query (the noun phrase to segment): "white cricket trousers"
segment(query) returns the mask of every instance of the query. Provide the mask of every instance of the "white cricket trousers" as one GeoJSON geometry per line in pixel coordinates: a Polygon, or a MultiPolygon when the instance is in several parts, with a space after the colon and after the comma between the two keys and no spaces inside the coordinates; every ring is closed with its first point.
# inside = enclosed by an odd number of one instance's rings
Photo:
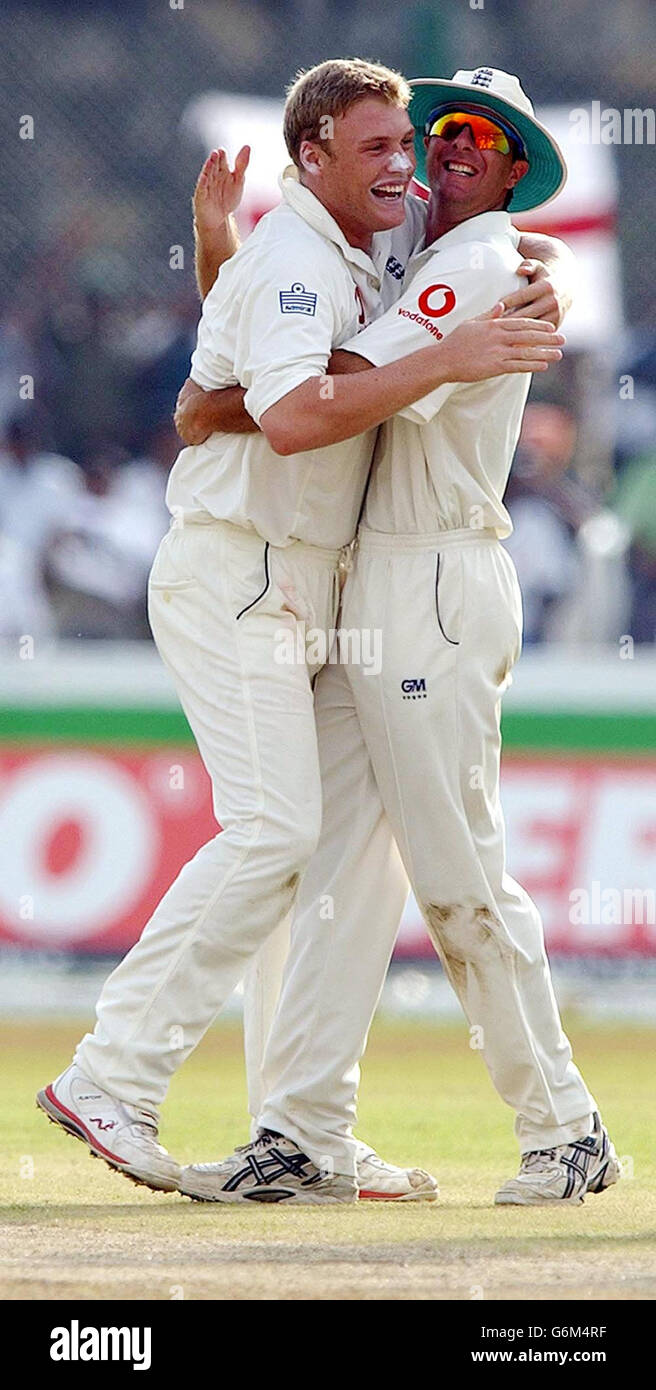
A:
{"type": "MultiPolygon", "coordinates": [[[[274,934],[273,953],[278,962],[272,988],[277,993],[286,918],[291,911],[300,879],[317,845],[321,821],[321,791],[312,684],[335,624],[339,601],[339,553],[296,542],[282,549],[264,543],[258,535],[221,521],[204,524],[173,525],[160,545],[149,580],[149,619],[161,657],[172,673],[180,699],[212,782],[215,815],[223,830],[201,848],[180,873],[152,915],[140,939],[107,980],[98,1003],[96,1029],[82,1040],[75,1058],[92,1080],[123,1100],[156,1112],[172,1075],[198,1043],[255,956],[274,934]]],[[[257,1073],[262,1042],[253,1017],[250,1042],[257,1073]]]]}
{"type": "Polygon", "coordinates": [[[521,647],[521,596],[512,560],[493,533],[468,530],[434,535],[391,536],[364,530],[344,593],[341,628],[379,630],[382,635],[382,670],[377,675],[354,663],[324,670],[317,688],[317,719],[323,730],[322,759],[334,773],[325,783],[322,840],[301,889],[288,967],[263,1066],[267,1096],[260,1122],[295,1139],[312,1157],[350,1174],[356,1170],[351,1128],[355,1115],[358,1068],[398,924],[400,894],[386,855],[385,838],[394,836],[433,941],[499,1094],[516,1112],[516,1132],[522,1152],[554,1146],[589,1133],[595,1104],[573,1062],[553,993],[539,913],[528,895],[506,872],[504,826],[499,796],[500,705],[521,647]],[[319,895],[336,882],[335,918],[329,927],[318,924],[319,895]],[[339,1008],[356,980],[360,1018],[339,1008]],[[362,768],[359,796],[352,784],[356,764],[362,768]],[[381,973],[365,969],[362,962],[375,956],[381,973]],[[319,715],[319,703],[332,709],[332,724],[319,715]]]}

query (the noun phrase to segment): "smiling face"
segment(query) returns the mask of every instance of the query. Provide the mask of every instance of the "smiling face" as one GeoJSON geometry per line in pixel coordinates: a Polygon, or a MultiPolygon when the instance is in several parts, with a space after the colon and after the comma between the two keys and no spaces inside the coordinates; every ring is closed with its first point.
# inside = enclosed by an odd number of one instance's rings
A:
{"type": "Polygon", "coordinates": [[[484,212],[501,209],[509,192],[525,174],[529,166],[526,160],[492,149],[477,149],[470,127],[463,124],[453,138],[447,139],[437,136],[425,137],[427,177],[433,198],[438,199],[441,221],[453,225],[484,212]]]}
{"type": "Polygon", "coordinates": [[[405,109],[378,97],[365,97],[358,100],[332,122],[332,139],[321,141],[303,141],[300,150],[301,180],[321,201],[342,228],[350,244],[368,249],[373,232],[397,227],[404,221],[406,194],[416,166],[413,128],[405,109]]]}

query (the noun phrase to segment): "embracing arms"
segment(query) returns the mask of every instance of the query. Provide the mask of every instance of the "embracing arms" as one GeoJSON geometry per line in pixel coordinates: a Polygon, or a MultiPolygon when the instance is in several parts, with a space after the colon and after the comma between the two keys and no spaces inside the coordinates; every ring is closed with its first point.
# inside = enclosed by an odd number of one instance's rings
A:
{"type": "MultiPolygon", "coordinates": [[[[450,336],[378,368],[351,351],[334,354],[329,363],[329,375],[311,377],[263,413],[260,425],[275,453],[289,455],[337,443],[374,427],[446,383],[476,381],[510,373],[542,371],[561,357],[562,336],[556,334],[551,323],[505,316],[501,302],[491,310],[457,327],[450,336]]],[[[237,386],[207,393],[189,379],[182,389],[176,410],[176,425],[187,443],[201,443],[214,431],[250,432],[259,428],[243,406],[244,389],[237,386]]]]}
{"type": "MultiPolygon", "coordinates": [[[[377,366],[358,358],[355,350],[329,362],[328,376],[312,376],[263,413],[261,426],[275,452],[289,454],[335,443],[376,425],[447,382],[478,380],[505,373],[540,371],[559,358],[562,339],[553,335],[552,327],[560,322],[572,299],[572,255],[562,242],[540,234],[524,234],[519,241],[519,253],[526,258],[517,272],[527,277],[527,284],[485,314],[455,328],[447,340],[429,345],[405,356],[402,347],[394,364],[377,366]],[[333,372],[353,375],[369,368],[366,381],[333,381],[333,372]]],[[[239,244],[231,215],[240,200],[249,153],[245,146],[230,170],[224,151],[214,151],[203,166],[194,197],[197,276],[201,296],[207,295],[221,266],[239,244]]],[[[185,444],[200,444],[214,432],[255,432],[259,427],[243,406],[244,390],[238,386],[207,392],[188,379],[179,394],[175,415],[176,427],[185,444]]]]}

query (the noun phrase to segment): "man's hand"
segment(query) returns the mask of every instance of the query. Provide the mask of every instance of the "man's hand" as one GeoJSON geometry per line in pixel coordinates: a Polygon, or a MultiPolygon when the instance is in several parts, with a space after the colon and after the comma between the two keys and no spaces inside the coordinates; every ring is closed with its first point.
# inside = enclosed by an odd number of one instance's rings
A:
{"type": "Polygon", "coordinates": [[[504,314],[508,301],[496,303],[491,310],[457,327],[440,345],[448,354],[449,380],[473,382],[510,373],[527,373],[547,370],[552,363],[560,360],[565,339],[548,321],[504,314]]]}
{"type": "Polygon", "coordinates": [[[527,316],[536,320],[545,321],[558,328],[571,304],[571,296],[561,287],[546,265],[539,261],[527,259],[522,262],[516,273],[527,278],[528,283],[507,297],[504,302],[507,316],[527,316]]]}
{"type": "Polygon", "coordinates": [[[244,179],[250,156],[250,148],[244,145],[236,157],[234,170],[230,169],[225,150],[221,149],[212,151],[202,167],[193,196],[196,278],[201,299],[205,298],[215,282],[221,267],[239,248],[239,236],[232,214],[239,205],[243,193],[244,179]]]}
{"type": "Polygon", "coordinates": [[[175,429],[186,446],[203,444],[214,432],[233,433],[250,433],[258,431],[258,427],[243,405],[245,390],[239,386],[206,391],[188,377],[178,394],[174,416],[175,429]]]}
{"type": "Polygon", "coordinates": [[[190,378],[187,378],[178,394],[174,415],[174,425],[179,436],[185,445],[197,445],[203,443],[212,432],[212,427],[208,424],[203,406],[203,398],[208,394],[190,378]]]}
{"type": "Polygon", "coordinates": [[[199,174],[192,200],[195,225],[201,238],[212,239],[239,205],[243,194],[244,180],[250,157],[250,146],[244,146],[236,156],[234,170],[230,169],[226,151],[222,148],[213,150],[207,158],[199,174]]]}
{"type": "Polygon", "coordinates": [[[577,280],[577,269],[576,260],[570,248],[560,239],[537,232],[522,232],[519,242],[519,252],[524,258],[516,273],[527,278],[529,283],[506,300],[506,311],[549,321],[558,329],[573,302],[577,280]]]}

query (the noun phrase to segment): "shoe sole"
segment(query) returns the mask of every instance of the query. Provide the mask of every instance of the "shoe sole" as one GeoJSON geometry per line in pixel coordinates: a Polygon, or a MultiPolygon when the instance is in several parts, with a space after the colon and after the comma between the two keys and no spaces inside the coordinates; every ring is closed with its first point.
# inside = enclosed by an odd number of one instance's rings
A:
{"type": "Polygon", "coordinates": [[[583,1193],[576,1194],[569,1198],[561,1197],[549,1197],[520,1194],[505,1195],[497,1192],[494,1199],[494,1205],[538,1206],[538,1205],[554,1207],[556,1205],[583,1205],[583,1193]]]}
{"type": "Polygon", "coordinates": [[[69,1135],[85,1144],[91,1157],[101,1159],[113,1170],[122,1174],[136,1185],[166,1192],[177,1192],[177,1185],[164,1179],[154,1179],[129,1167],[118,1157],[98,1143],[82,1121],[58,1101],[50,1085],[36,1093],[36,1107],[45,1113],[49,1121],[69,1135]]]}
{"type": "Polygon", "coordinates": [[[357,1201],[357,1194],[341,1195],[300,1193],[287,1189],[267,1188],[252,1190],[247,1193],[229,1193],[209,1196],[190,1192],[180,1188],[181,1195],[189,1197],[192,1201],[219,1204],[245,1204],[252,1203],[265,1204],[320,1205],[354,1205],[357,1201]]]}

